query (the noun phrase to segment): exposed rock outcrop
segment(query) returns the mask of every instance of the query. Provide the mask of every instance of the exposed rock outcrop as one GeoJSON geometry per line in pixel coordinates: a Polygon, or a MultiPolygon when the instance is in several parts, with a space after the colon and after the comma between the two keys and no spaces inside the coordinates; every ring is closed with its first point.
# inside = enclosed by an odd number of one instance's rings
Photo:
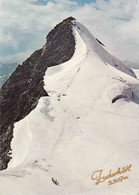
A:
{"type": "Polygon", "coordinates": [[[49,95],[43,88],[43,77],[47,68],[47,67],[57,65],[62,63],[70,59],[74,53],[75,45],[75,41],[72,30],[72,21],[75,19],[71,17],[65,20],[56,26],[47,36],[47,41],[45,45],[40,49],[34,52],[28,59],[24,61],[22,65],[19,65],[2,87],[0,91],[0,170],[7,168],[8,163],[10,159],[9,154],[10,148],[10,144],[13,134],[14,123],[22,119],[32,111],[36,106],[40,97],[49,95]]]}

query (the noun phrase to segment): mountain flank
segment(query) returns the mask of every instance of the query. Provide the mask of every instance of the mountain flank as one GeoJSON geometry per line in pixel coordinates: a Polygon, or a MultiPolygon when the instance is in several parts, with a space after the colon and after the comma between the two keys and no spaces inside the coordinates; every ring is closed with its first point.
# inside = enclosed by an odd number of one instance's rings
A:
{"type": "Polygon", "coordinates": [[[43,88],[44,83],[43,82],[43,77],[48,67],[57,65],[62,63],[68,60],[73,56],[75,48],[75,41],[74,36],[72,30],[72,23],[75,19],[73,17],[69,17],[62,22],[57,25],[47,36],[45,45],[40,49],[36,51],[26,60],[20,65],[19,65],[9,78],[3,85],[0,91],[0,170],[6,169],[9,161],[10,161],[10,143],[13,137],[13,133],[14,123],[22,119],[32,111],[36,106],[40,97],[44,96],[48,96],[47,92],[43,88]]]}

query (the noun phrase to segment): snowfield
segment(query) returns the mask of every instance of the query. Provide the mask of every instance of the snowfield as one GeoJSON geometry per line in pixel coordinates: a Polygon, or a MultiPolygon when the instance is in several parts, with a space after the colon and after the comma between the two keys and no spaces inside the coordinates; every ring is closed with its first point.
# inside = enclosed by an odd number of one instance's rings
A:
{"type": "Polygon", "coordinates": [[[132,70],[128,68],[125,64],[111,54],[92,36],[84,26],[77,22],[73,23],[73,31],[76,41],[76,48],[73,57],[68,61],[60,65],[48,68],[44,77],[45,89],[48,93],[50,97],[44,97],[40,99],[36,108],[26,117],[15,124],[14,133],[14,137],[11,144],[12,150],[12,159],[9,164],[8,169],[0,172],[0,181],[1,185],[0,190],[0,195],[132,195],[137,195],[139,192],[139,114],[139,82],[132,70]],[[119,167],[122,167],[132,164],[131,170],[111,178],[95,186],[96,181],[90,178],[95,171],[103,169],[103,176],[108,175],[110,169],[115,173],[119,167]],[[111,185],[107,182],[123,175],[129,178],[111,185]],[[58,181],[59,185],[55,185],[51,178],[58,181]]]}

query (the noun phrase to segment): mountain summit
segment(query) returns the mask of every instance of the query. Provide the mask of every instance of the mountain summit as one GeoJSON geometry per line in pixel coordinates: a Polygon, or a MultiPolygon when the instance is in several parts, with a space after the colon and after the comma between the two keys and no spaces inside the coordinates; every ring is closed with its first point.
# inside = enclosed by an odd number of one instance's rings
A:
{"type": "Polygon", "coordinates": [[[138,119],[139,111],[139,82],[134,72],[121,61],[110,53],[102,42],[96,38],[81,24],[73,18],[71,16],[59,24],[48,34],[46,43],[41,49],[36,51],[21,65],[20,64],[2,87],[0,94],[0,101],[1,115],[0,119],[1,129],[0,152],[1,156],[0,163],[1,169],[6,169],[0,179],[6,176],[7,184],[1,181],[2,189],[2,193],[6,195],[16,193],[29,195],[33,194],[74,195],[80,194],[89,195],[104,195],[111,194],[115,195],[119,192],[127,195],[132,193],[137,194],[138,190],[137,171],[137,149],[139,133],[138,132],[139,123],[138,119]],[[104,175],[108,175],[110,169],[114,170],[127,165],[135,168],[131,169],[129,180],[123,182],[118,188],[107,186],[107,181],[100,183],[98,189],[91,177],[98,170],[104,170],[104,175]],[[8,188],[9,182],[12,187],[8,188]],[[16,179],[12,178],[13,174],[16,179]]]}

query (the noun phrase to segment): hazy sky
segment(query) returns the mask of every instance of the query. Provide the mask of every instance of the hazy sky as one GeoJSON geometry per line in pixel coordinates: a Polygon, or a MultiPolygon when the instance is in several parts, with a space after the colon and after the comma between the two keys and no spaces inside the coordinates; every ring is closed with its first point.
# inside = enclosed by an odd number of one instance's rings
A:
{"type": "Polygon", "coordinates": [[[117,56],[124,60],[128,60],[139,64],[139,4],[138,0],[69,0],[4,0],[0,0],[0,62],[7,62],[20,61],[20,62],[30,55],[35,50],[40,48],[45,43],[45,39],[47,34],[56,24],[60,22],[64,19],[70,16],[74,17],[80,22],[86,26],[92,33],[92,34],[103,42],[109,50],[110,50],[117,56]]]}

